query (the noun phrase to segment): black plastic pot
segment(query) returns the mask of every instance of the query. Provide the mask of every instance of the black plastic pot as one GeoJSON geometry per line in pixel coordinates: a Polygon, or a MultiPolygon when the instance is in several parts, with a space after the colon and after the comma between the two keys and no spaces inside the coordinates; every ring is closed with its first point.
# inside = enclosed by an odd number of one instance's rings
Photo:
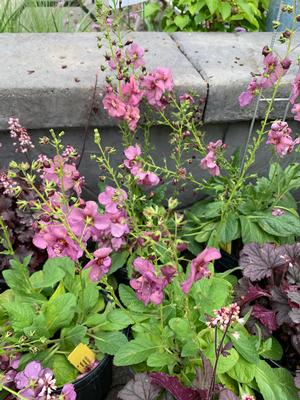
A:
{"type": "Polygon", "coordinates": [[[119,268],[114,274],[115,277],[118,283],[118,284],[122,284],[129,285],[130,278],[129,280],[127,268],[123,267],[119,268]]]}
{"type": "MultiPolygon", "coordinates": [[[[214,262],[215,271],[221,273],[233,268],[238,267],[238,259],[233,256],[222,250],[221,249],[221,253],[222,257],[214,262]]],[[[233,273],[237,278],[241,278],[242,274],[240,270],[238,270],[233,272],[233,273]]]]}
{"type": "Polygon", "coordinates": [[[77,394],[77,400],[104,400],[109,392],[112,382],[112,356],[105,356],[103,360],[99,364],[99,365],[90,372],[80,379],[74,382],[73,384],[77,394]]]}

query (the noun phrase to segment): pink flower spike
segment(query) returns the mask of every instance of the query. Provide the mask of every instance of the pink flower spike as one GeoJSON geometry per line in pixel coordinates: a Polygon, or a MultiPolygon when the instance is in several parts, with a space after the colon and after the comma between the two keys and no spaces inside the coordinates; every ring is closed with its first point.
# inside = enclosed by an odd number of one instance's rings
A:
{"type": "Polygon", "coordinates": [[[287,123],[283,121],[276,121],[271,125],[271,129],[268,134],[268,139],[266,143],[274,145],[275,150],[281,158],[282,157],[289,153],[293,151],[295,145],[299,143],[299,139],[293,140],[290,135],[292,132],[287,123]]]}
{"type": "Polygon", "coordinates": [[[107,93],[103,100],[103,105],[105,110],[108,112],[109,116],[116,118],[123,118],[126,112],[126,107],[123,101],[119,96],[112,92],[108,92],[110,93],[107,93]]]}
{"type": "Polygon", "coordinates": [[[121,85],[121,90],[122,94],[125,99],[125,103],[131,106],[138,106],[143,96],[143,93],[139,88],[134,76],[131,76],[129,82],[127,83],[122,82],[121,85]]]}
{"type": "Polygon", "coordinates": [[[141,149],[139,145],[137,144],[133,145],[135,146],[130,146],[124,150],[124,154],[128,160],[132,161],[134,160],[141,155],[141,149]]]}
{"type": "Polygon", "coordinates": [[[191,263],[190,272],[188,279],[181,284],[182,291],[186,294],[190,291],[193,283],[205,277],[210,276],[210,271],[208,270],[208,266],[211,261],[221,258],[221,252],[215,248],[207,248],[201,252],[191,263]]]}
{"type": "Polygon", "coordinates": [[[131,131],[135,131],[137,128],[138,122],[140,118],[140,112],[138,107],[135,107],[130,105],[126,105],[126,111],[124,116],[124,120],[127,122],[129,127],[131,131]]]}

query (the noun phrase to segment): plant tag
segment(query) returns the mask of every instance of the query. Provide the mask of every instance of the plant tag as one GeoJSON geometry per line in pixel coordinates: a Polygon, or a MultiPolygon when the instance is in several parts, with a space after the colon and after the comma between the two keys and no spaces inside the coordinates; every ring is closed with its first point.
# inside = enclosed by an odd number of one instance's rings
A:
{"type": "Polygon", "coordinates": [[[87,368],[95,362],[96,358],[95,354],[89,347],[82,343],[80,343],[69,355],[67,358],[72,365],[82,373],[86,372],[87,368]]]}

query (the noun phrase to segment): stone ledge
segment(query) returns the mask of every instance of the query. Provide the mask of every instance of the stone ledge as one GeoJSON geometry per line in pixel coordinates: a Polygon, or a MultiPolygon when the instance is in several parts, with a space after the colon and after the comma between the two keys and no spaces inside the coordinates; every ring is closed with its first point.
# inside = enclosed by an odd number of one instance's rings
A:
{"type": "MultiPolygon", "coordinates": [[[[105,74],[100,71],[100,66],[104,60],[105,48],[97,49],[97,34],[91,33],[64,34],[0,34],[0,52],[2,56],[2,62],[0,66],[0,130],[7,129],[7,119],[12,115],[18,116],[24,126],[33,129],[56,127],[68,128],[85,126],[90,108],[96,73],[99,73],[98,86],[98,94],[104,91],[105,83],[105,74]]],[[[130,37],[149,50],[146,54],[146,62],[149,69],[159,66],[169,67],[173,71],[176,93],[191,90],[206,98],[207,104],[204,120],[210,123],[218,123],[250,120],[254,108],[239,109],[237,97],[246,87],[251,77],[250,72],[258,73],[262,63],[261,48],[271,41],[272,33],[177,33],[170,35],[157,32],[138,32],[130,34],[130,37]]],[[[116,126],[116,121],[108,118],[102,107],[99,96],[99,111],[91,117],[90,126],[116,126]]],[[[287,97],[292,77],[291,73],[284,78],[284,84],[279,96],[287,97]]],[[[276,117],[281,116],[286,103],[278,102],[274,111],[276,117]]],[[[300,32],[295,37],[295,42],[300,43],[300,32]]],[[[263,113],[263,107],[260,108],[260,117],[263,113]]]]}
{"type": "MultiPolygon", "coordinates": [[[[25,127],[32,129],[36,128],[65,127],[80,127],[85,126],[95,82],[95,75],[99,73],[98,86],[99,95],[105,88],[105,73],[100,71],[100,66],[104,61],[105,48],[98,49],[96,40],[97,34],[91,33],[77,33],[75,34],[0,34],[0,52],[3,61],[0,66],[0,129],[7,129],[7,118],[12,115],[18,116],[25,127]]],[[[181,91],[192,89],[204,96],[206,95],[206,85],[200,75],[178,48],[176,44],[168,34],[156,32],[134,33],[129,36],[145,48],[149,50],[145,56],[147,67],[151,69],[158,66],[166,66],[172,69],[175,83],[176,90],[181,91]]],[[[108,118],[99,101],[99,111],[93,116],[90,126],[116,126],[116,121],[108,118]]]]}
{"type": "MultiPolygon", "coordinates": [[[[238,97],[240,93],[246,89],[247,85],[251,79],[251,73],[258,74],[262,69],[262,64],[263,58],[261,51],[264,45],[270,45],[272,38],[272,33],[229,33],[213,32],[211,33],[176,33],[172,34],[173,39],[178,44],[180,49],[208,83],[208,93],[206,110],[204,118],[205,122],[223,122],[248,120],[252,118],[254,107],[240,108],[238,102],[238,97]]],[[[277,97],[289,97],[291,81],[298,68],[295,62],[294,62],[289,72],[283,79],[282,85],[277,97]]],[[[278,118],[283,115],[287,102],[276,102],[274,109],[274,117],[278,118]]],[[[274,50],[281,55],[287,46],[280,45],[277,40],[274,50]]],[[[295,45],[300,43],[300,33],[296,33],[294,40],[295,45]]],[[[263,117],[265,106],[261,105],[258,116],[263,117]]],[[[290,57],[295,61],[295,53],[290,57]]]]}

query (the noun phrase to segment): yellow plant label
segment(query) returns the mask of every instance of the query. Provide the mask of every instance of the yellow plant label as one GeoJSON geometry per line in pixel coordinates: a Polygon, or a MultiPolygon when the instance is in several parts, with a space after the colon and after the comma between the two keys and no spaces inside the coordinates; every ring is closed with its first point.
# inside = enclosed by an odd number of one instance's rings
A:
{"type": "Polygon", "coordinates": [[[95,354],[89,347],[84,344],[80,343],[69,355],[68,357],[67,357],[70,363],[78,370],[82,373],[86,372],[87,368],[94,363],[96,359],[96,355],[95,354]]]}

